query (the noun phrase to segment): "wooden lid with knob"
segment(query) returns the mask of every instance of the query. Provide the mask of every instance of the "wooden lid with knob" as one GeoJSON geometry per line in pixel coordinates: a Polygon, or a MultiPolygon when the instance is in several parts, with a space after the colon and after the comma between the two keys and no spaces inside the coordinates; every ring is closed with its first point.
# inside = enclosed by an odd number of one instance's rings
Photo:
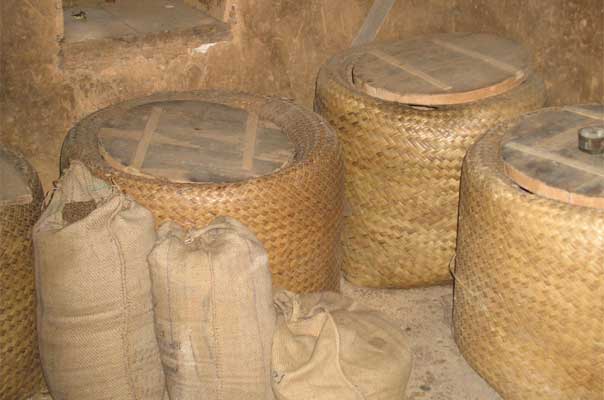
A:
{"type": "Polygon", "coordinates": [[[526,190],[542,196],[575,205],[604,209],[604,105],[584,105],[580,106],[546,109],[523,118],[513,131],[505,136],[502,141],[502,158],[506,174],[520,186],[526,190]]]}
{"type": "Polygon", "coordinates": [[[211,182],[215,183],[239,181],[269,174],[287,165],[295,156],[294,146],[280,128],[271,122],[260,119],[257,114],[220,104],[189,100],[148,103],[132,108],[105,123],[98,132],[100,152],[107,163],[114,168],[136,175],[166,179],[172,182],[211,182]]]}
{"type": "Polygon", "coordinates": [[[526,80],[530,72],[530,53],[516,42],[489,34],[465,33],[452,33],[428,36],[388,43],[379,43],[372,46],[352,66],[352,78],[354,85],[371,96],[394,102],[417,105],[440,105],[468,103],[504,93],[516,87],[526,80]]]}

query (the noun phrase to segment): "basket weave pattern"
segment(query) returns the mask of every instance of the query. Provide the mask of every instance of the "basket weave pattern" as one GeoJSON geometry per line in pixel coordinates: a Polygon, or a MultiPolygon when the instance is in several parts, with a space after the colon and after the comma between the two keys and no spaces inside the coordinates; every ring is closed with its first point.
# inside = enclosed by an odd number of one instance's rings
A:
{"type": "Polygon", "coordinates": [[[454,253],[456,232],[459,180],[462,161],[465,153],[478,136],[497,123],[540,107],[545,99],[541,80],[533,75],[524,83],[505,94],[472,103],[452,106],[416,107],[374,98],[355,88],[351,80],[351,68],[355,61],[372,46],[368,45],[351,50],[335,57],[322,67],[318,78],[314,109],[325,117],[335,129],[342,144],[346,169],[346,194],[350,204],[352,215],[346,219],[343,237],[344,257],[343,270],[346,278],[356,284],[373,287],[410,287],[444,283],[451,280],[448,265],[454,253]]]}
{"type": "Polygon", "coordinates": [[[42,188],[36,173],[23,157],[0,146],[0,157],[15,165],[26,179],[32,193],[33,201],[28,204],[0,205],[0,400],[8,400],[23,399],[38,392],[43,385],[43,381],[38,351],[35,316],[36,312],[35,281],[31,229],[39,216],[43,197],[42,188]]]}
{"type": "Polygon", "coordinates": [[[78,159],[84,162],[94,174],[104,179],[109,179],[154,213],[158,224],[167,220],[173,220],[187,227],[207,226],[216,216],[229,216],[238,220],[252,230],[267,249],[274,285],[298,292],[305,292],[339,288],[341,253],[339,240],[342,222],[343,200],[343,164],[336,136],[323,119],[304,109],[287,101],[243,94],[214,91],[158,95],[117,105],[91,115],[71,130],[63,148],[61,166],[66,168],[70,160],[78,159]],[[100,157],[95,134],[107,119],[137,105],[155,101],[197,100],[246,109],[279,126],[295,146],[296,154],[291,164],[269,175],[234,183],[173,183],[161,178],[153,179],[128,174],[111,168],[100,157]]]}
{"type": "Polygon", "coordinates": [[[460,215],[455,274],[454,323],[455,339],[465,358],[504,398],[512,400],[551,399],[601,399],[604,391],[604,211],[576,206],[539,197],[520,189],[504,173],[499,150],[501,138],[513,125],[509,123],[496,128],[478,142],[468,154],[464,166],[461,188],[460,215]]]}

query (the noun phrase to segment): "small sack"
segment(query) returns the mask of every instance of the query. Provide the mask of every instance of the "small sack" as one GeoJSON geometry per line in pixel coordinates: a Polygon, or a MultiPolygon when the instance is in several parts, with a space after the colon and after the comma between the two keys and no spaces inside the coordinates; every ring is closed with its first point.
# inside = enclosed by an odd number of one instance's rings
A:
{"type": "Polygon", "coordinates": [[[274,296],[277,309],[277,326],[273,341],[273,354],[272,361],[274,393],[279,400],[399,400],[405,399],[405,391],[411,369],[411,357],[408,345],[401,331],[373,311],[364,308],[350,300],[335,293],[328,292],[297,295],[283,290],[274,296]]]}
{"type": "Polygon", "coordinates": [[[161,400],[165,387],[158,346],[154,333],[150,279],[147,257],[155,241],[154,219],[148,211],[129,198],[95,177],[80,162],[72,162],[59,183],[48,206],[34,228],[34,236],[39,344],[43,369],[52,397],[56,400],[161,400]]]}
{"type": "Polygon", "coordinates": [[[275,324],[275,311],[272,304],[272,287],[267,255],[263,247],[249,230],[231,218],[217,218],[205,229],[185,233],[177,224],[167,223],[160,227],[158,243],[149,257],[152,275],[156,330],[169,393],[171,400],[269,400],[273,398],[270,382],[271,343],[275,324]]]}

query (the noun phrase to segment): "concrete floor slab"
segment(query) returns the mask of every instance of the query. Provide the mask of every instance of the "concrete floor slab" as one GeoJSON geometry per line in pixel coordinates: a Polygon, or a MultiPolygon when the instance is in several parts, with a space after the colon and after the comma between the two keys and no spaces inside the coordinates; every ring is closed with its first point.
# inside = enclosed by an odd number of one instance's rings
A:
{"type": "Polygon", "coordinates": [[[452,286],[440,286],[428,288],[401,290],[386,289],[380,290],[356,287],[342,280],[342,293],[369,307],[381,312],[403,330],[409,338],[414,359],[413,369],[407,391],[408,400],[497,400],[502,399],[467,363],[461,355],[453,339],[452,332],[452,310],[453,290],[452,286]]]}
{"type": "MultiPolygon", "coordinates": [[[[414,361],[411,377],[407,389],[407,400],[501,400],[500,396],[469,366],[460,353],[452,337],[452,307],[453,291],[452,286],[442,286],[418,289],[398,290],[389,289],[379,290],[356,287],[342,280],[342,293],[371,308],[381,312],[404,331],[408,336],[412,350],[414,361]]],[[[49,396],[41,395],[29,400],[52,400],[49,396]]]]}

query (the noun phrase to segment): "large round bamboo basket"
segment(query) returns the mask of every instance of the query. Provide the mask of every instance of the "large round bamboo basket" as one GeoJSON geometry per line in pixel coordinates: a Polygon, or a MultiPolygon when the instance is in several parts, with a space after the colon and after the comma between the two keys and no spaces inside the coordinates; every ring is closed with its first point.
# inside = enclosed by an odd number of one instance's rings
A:
{"type": "MultiPolygon", "coordinates": [[[[469,151],[464,164],[461,186],[459,230],[455,263],[454,337],[465,359],[507,400],[570,399],[597,400],[604,395],[604,209],[580,206],[536,195],[520,187],[505,174],[501,143],[509,135],[524,136],[531,122],[548,114],[552,125],[539,121],[534,125],[543,133],[560,129],[568,111],[561,109],[546,109],[494,128],[469,151]]],[[[564,166],[564,159],[550,148],[563,144],[563,137],[553,138],[548,141],[549,152],[531,146],[525,153],[564,166]]],[[[547,172],[552,177],[562,176],[557,166],[547,172]]],[[[604,107],[599,112],[600,124],[604,119],[604,107]]],[[[582,165],[572,162],[575,173],[582,165]]],[[[576,145],[577,129],[571,135],[576,145]]],[[[600,159],[600,170],[604,172],[604,165],[600,159]]],[[[601,185],[599,198],[604,198],[601,185]]]]}
{"type": "Polygon", "coordinates": [[[31,232],[33,226],[40,214],[43,197],[42,188],[35,171],[21,155],[0,146],[0,400],[24,399],[38,392],[43,385],[42,371],[40,366],[36,330],[36,303],[34,265],[31,232]]]}
{"type": "MultiPolygon", "coordinates": [[[[513,85],[481,86],[455,96],[443,94],[419,95],[405,92],[398,80],[391,81],[393,88],[389,91],[378,88],[367,76],[377,59],[366,60],[367,55],[378,54],[385,63],[403,71],[394,77],[423,76],[423,72],[401,65],[408,59],[400,55],[396,60],[382,54],[392,46],[406,47],[406,41],[367,45],[349,50],[332,58],[320,70],[316,88],[315,110],[327,119],[335,129],[342,144],[346,170],[346,193],[352,214],[346,218],[343,236],[344,254],[343,271],[347,280],[359,285],[374,287],[411,287],[445,283],[451,280],[448,266],[455,250],[459,182],[462,160],[467,150],[482,133],[500,122],[540,107],[545,99],[542,81],[532,72],[529,56],[513,43],[503,42],[525,62],[516,73],[511,74],[511,80],[522,77],[513,85]],[[354,72],[360,62],[367,64],[361,83],[353,81],[354,72]]],[[[422,56],[431,57],[435,41],[454,41],[465,36],[440,35],[413,39],[415,63],[422,66],[422,56]],[[431,48],[421,51],[424,44],[431,48]]],[[[454,62],[450,67],[453,77],[463,73],[470,82],[473,65],[483,66],[473,51],[464,60],[471,68],[463,72],[454,62]]],[[[502,41],[488,35],[485,39],[499,45],[502,41]]],[[[485,65],[499,65],[492,56],[485,65]]],[[[443,53],[441,61],[446,64],[449,56],[443,53]]],[[[463,90],[464,81],[457,81],[457,85],[463,90]]]]}
{"type": "MultiPolygon", "coordinates": [[[[154,213],[158,224],[169,219],[188,227],[205,226],[217,216],[224,215],[237,219],[252,230],[267,249],[274,285],[298,292],[338,289],[341,261],[339,240],[342,222],[343,198],[343,164],[336,136],[323,119],[311,112],[288,101],[244,94],[218,91],[202,91],[183,93],[160,94],[119,104],[100,111],[86,118],[70,131],[62,150],[62,167],[66,168],[71,160],[79,160],[85,163],[95,175],[113,182],[154,213]],[[229,171],[209,174],[200,167],[179,176],[169,171],[162,176],[157,170],[145,167],[145,160],[140,168],[120,165],[110,158],[99,140],[99,131],[108,126],[115,127],[117,122],[137,112],[146,133],[150,118],[147,109],[171,109],[172,115],[158,117],[159,129],[155,139],[151,139],[150,153],[153,149],[153,140],[172,146],[176,140],[164,123],[178,123],[179,108],[188,116],[195,119],[195,124],[203,124],[203,110],[209,108],[226,117],[215,123],[231,125],[230,116],[242,112],[249,116],[255,115],[255,123],[262,121],[283,133],[292,145],[291,159],[283,166],[274,171],[246,178],[234,177],[229,171]],[[184,109],[193,107],[193,114],[184,109]]],[[[217,152],[212,149],[232,148],[226,138],[231,132],[217,130],[214,125],[210,140],[193,151],[212,157],[217,152]]],[[[176,144],[179,150],[172,157],[177,160],[185,157],[185,153],[200,136],[198,128],[185,131],[178,127],[181,140],[185,133],[190,143],[176,144]]],[[[258,130],[258,144],[263,141],[258,130]]],[[[115,151],[122,151],[124,147],[117,146],[115,151]]],[[[254,164],[251,155],[248,161],[250,165],[254,164]]],[[[236,160],[229,159],[230,166],[236,160]]]]}

